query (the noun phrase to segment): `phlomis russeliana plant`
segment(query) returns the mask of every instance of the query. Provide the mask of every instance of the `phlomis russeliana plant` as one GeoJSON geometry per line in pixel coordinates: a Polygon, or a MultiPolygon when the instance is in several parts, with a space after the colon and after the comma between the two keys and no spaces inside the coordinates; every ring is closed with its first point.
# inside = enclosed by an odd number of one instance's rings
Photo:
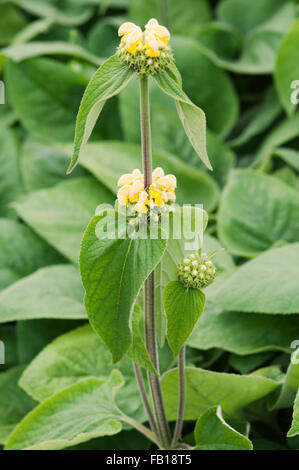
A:
{"type": "Polygon", "coordinates": [[[151,430],[127,417],[127,421],[137,428],[161,448],[166,449],[187,447],[182,441],[185,393],[185,343],[204,309],[205,296],[201,289],[211,283],[215,276],[215,268],[210,258],[201,252],[201,247],[186,254],[185,249],[187,238],[181,229],[179,237],[176,232],[184,226],[187,212],[192,225],[197,227],[194,231],[194,239],[200,240],[207,221],[207,214],[200,208],[180,207],[175,204],[177,183],[176,176],[159,167],[152,169],[149,85],[151,77],[161,90],[175,100],[178,115],[192,146],[208,168],[212,170],[206,150],[206,124],[204,112],[194,104],[183,91],[181,76],[175,65],[173,53],[169,44],[170,34],[167,28],[160,25],[156,19],[150,19],[144,29],[128,21],[119,27],[120,44],[115,55],[109,58],[92,77],[83,96],[77,119],[73,156],[68,172],[72,171],[79,159],[81,150],[89,138],[106,101],[121,92],[137,74],[139,80],[140,94],[140,120],[142,151],[139,168],[131,168],[129,172],[119,176],[117,199],[114,207],[98,208],[83,237],[80,256],[81,277],[85,288],[85,305],[91,325],[109,348],[116,364],[125,354],[133,361],[136,377],[151,430]],[[166,338],[178,362],[179,391],[178,415],[174,433],[170,428],[165,411],[160,381],[158,341],[162,346],[166,338]],[[159,294],[155,281],[162,269],[164,257],[172,253],[178,246],[183,247],[185,258],[179,258],[171,281],[159,286],[159,294]],[[149,399],[144,379],[143,368],[147,373],[149,399]],[[163,300],[159,306],[157,301],[158,297],[163,300]]]}

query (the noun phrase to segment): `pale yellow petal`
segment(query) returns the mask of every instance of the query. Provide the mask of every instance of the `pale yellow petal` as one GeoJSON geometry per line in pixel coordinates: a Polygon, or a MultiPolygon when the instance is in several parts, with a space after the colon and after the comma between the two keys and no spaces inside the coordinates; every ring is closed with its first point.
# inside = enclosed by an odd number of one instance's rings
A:
{"type": "Polygon", "coordinates": [[[126,186],[121,187],[118,192],[117,194],[117,198],[120,204],[123,206],[127,205],[128,203],[131,187],[130,185],[124,185],[126,186]]]}
{"type": "Polygon", "coordinates": [[[123,174],[119,179],[117,184],[120,186],[126,185],[132,183],[134,181],[134,177],[130,174],[123,174]]]}
{"type": "Polygon", "coordinates": [[[118,31],[118,35],[121,36],[125,35],[131,32],[134,29],[138,27],[133,23],[131,22],[125,22],[120,26],[118,31]]]}
{"type": "Polygon", "coordinates": [[[161,167],[157,167],[153,172],[152,175],[154,179],[163,177],[164,175],[164,171],[161,167]]]}

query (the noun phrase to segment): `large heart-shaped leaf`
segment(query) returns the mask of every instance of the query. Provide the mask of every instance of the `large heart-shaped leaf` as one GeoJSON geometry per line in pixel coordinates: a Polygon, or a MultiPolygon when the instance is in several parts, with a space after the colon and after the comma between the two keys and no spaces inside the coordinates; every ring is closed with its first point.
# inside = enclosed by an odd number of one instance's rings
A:
{"type": "Polygon", "coordinates": [[[62,335],[49,344],[39,353],[25,370],[20,380],[20,386],[37,401],[41,402],[65,388],[87,377],[95,377],[103,379],[107,379],[113,369],[117,368],[125,378],[125,384],[116,397],[116,403],[127,414],[141,421],[145,419],[143,408],[139,398],[139,393],[131,361],[124,357],[116,366],[112,364],[110,352],[103,342],[89,325],[84,325],[62,335]]]}
{"type": "Polygon", "coordinates": [[[123,385],[124,381],[119,371],[114,370],[108,380],[89,378],[83,380],[63,390],[45,401],[25,417],[10,436],[6,444],[6,450],[28,449],[33,450],[56,450],[75,445],[100,436],[116,434],[122,430],[122,423],[126,421],[126,417],[119,410],[115,404],[114,399],[117,392],[123,385]]]}
{"type": "MultiPolygon", "coordinates": [[[[160,238],[155,239],[145,238],[118,238],[114,227],[112,236],[100,239],[97,234],[97,226],[107,218],[107,225],[110,221],[106,211],[94,217],[91,221],[82,240],[80,258],[80,267],[83,284],[86,292],[85,299],[85,304],[89,319],[93,327],[111,350],[114,362],[120,360],[130,346],[131,338],[129,323],[129,319],[138,294],[144,282],[157,265],[166,248],[167,240],[160,238]]],[[[111,211],[112,218],[116,214],[111,211]]]]}

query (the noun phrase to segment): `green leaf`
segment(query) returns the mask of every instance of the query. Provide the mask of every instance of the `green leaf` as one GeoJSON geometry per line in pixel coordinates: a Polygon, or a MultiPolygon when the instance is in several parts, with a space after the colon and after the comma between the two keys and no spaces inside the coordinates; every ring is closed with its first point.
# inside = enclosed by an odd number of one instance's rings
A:
{"type": "Polygon", "coordinates": [[[122,374],[116,370],[111,373],[110,379],[107,381],[94,378],[87,378],[63,390],[45,401],[25,417],[10,436],[6,444],[6,450],[58,450],[81,443],[100,436],[116,434],[122,430],[122,423],[124,419],[114,402],[114,397],[123,384],[122,374]],[[74,427],[74,416],[76,425],[74,427]]]}
{"type": "Polygon", "coordinates": [[[170,217],[170,226],[183,226],[187,227],[190,221],[190,226],[193,234],[193,238],[187,239],[182,232],[180,239],[174,238],[170,235],[165,252],[158,265],[155,271],[155,304],[156,324],[158,340],[161,347],[163,347],[166,334],[166,316],[163,301],[163,296],[164,290],[168,283],[177,279],[177,267],[187,253],[191,251],[198,250],[202,245],[202,241],[203,233],[206,228],[208,220],[207,214],[199,208],[191,208],[191,212],[187,207],[176,207],[175,212],[170,217]],[[200,224],[195,227],[195,220],[200,224]],[[194,241],[197,246],[194,249],[194,241]]]}
{"type": "Polygon", "coordinates": [[[203,241],[203,252],[207,254],[215,253],[212,258],[218,272],[226,271],[228,270],[232,270],[235,266],[232,256],[226,251],[218,240],[214,237],[205,233],[203,241]]]}
{"type": "Polygon", "coordinates": [[[277,95],[273,87],[270,87],[267,91],[264,99],[262,103],[255,106],[251,108],[247,113],[247,122],[250,116],[250,120],[242,130],[242,131],[237,137],[230,141],[230,145],[233,147],[238,147],[246,144],[252,140],[255,137],[262,134],[277,118],[280,114],[282,110],[281,106],[278,99],[277,95]]]}
{"type": "Polygon", "coordinates": [[[110,98],[118,94],[129,82],[132,79],[134,72],[125,65],[121,63],[116,56],[112,56],[97,70],[91,79],[86,89],[81,102],[77,117],[74,145],[74,151],[70,165],[68,169],[68,174],[76,166],[82,146],[86,144],[89,138],[106,101],[110,98]]]}
{"type": "MultiPolygon", "coordinates": [[[[299,388],[299,359],[298,361],[299,353],[298,347],[292,354],[290,363],[286,374],[285,379],[279,394],[277,398],[271,408],[277,410],[275,409],[287,408],[292,407],[296,397],[296,394],[299,388]]],[[[296,346],[298,346],[296,339],[295,341],[296,346]]],[[[293,338],[296,337],[294,333],[293,338]]]]}
{"type": "Polygon", "coordinates": [[[11,285],[0,293],[0,323],[38,318],[85,319],[86,315],[83,304],[83,291],[79,276],[77,269],[70,265],[57,265],[43,268],[11,285]]]}
{"type": "MultiPolygon", "coordinates": [[[[11,324],[9,325],[0,325],[0,340],[4,343],[5,347],[5,364],[1,364],[2,371],[3,371],[20,363],[17,349],[16,330],[16,326],[11,324]]],[[[0,357],[3,355],[1,351],[0,357]]]]}
{"type": "Polygon", "coordinates": [[[17,348],[19,363],[23,364],[27,364],[35,358],[36,355],[52,341],[59,336],[85,323],[87,319],[82,320],[58,319],[54,319],[38,319],[18,321],[16,327],[16,338],[15,343],[17,348]]]}
{"type": "Polygon", "coordinates": [[[5,44],[11,41],[14,37],[26,24],[26,19],[24,15],[18,10],[13,6],[9,4],[4,4],[3,1],[1,6],[0,29],[0,45],[5,44]]]}
{"type": "Polygon", "coordinates": [[[135,363],[136,363],[155,374],[157,374],[156,370],[152,363],[145,345],[143,337],[141,333],[141,328],[143,321],[144,315],[142,311],[136,304],[132,316],[132,342],[127,352],[127,356],[135,363]]]}
{"type": "Polygon", "coordinates": [[[282,147],[276,149],[273,154],[273,157],[277,157],[280,158],[293,168],[298,172],[299,172],[299,152],[296,150],[290,148],[282,147]]]}
{"type": "MultiPolygon", "coordinates": [[[[106,380],[116,367],[112,364],[110,352],[103,342],[88,324],[61,335],[49,344],[37,355],[25,370],[20,380],[20,386],[37,401],[42,402],[63,389],[88,377],[95,377],[106,380]]],[[[116,398],[117,405],[126,413],[139,421],[146,420],[131,361],[126,356],[117,364],[117,368],[125,378],[125,384],[116,398]]]]}
{"type": "Polygon", "coordinates": [[[258,151],[254,160],[254,165],[257,166],[264,163],[271,155],[276,148],[280,147],[289,141],[297,137],[298,133],[299,119],[299,111],[292,116],[285,120],[279,123],[266,137],[258,151]]]}
{"type": "Polygon", "coordinates": [[[293,437],[298,435],[299,433],[299,390],[298,390],[295,401],[293,415],[292,425],[287,435],[289,437],[293,437]]]}
{"type": "Polygon", "coordinates": [[[291,96],[294,90],[292,88],[292,83],[298,80],[299,75],[298,52],[299,30],[299,19],[293,22],[291,29],[284,39],[279,49],[275,67],[275,72],[274,76],[277,89],[282,105],[289,115],[295,110],[295,106],[291,101],[291,96]]]}
{"type": "Polygon", "coordinates": [[[35,137],[48,141],[58,141],[67,142],[72,140],[74,135],[75,119],[81,96],[88,79],[85,75],[72,69],[68,66],[52,59],[37,58],[15,63],[10,60],[5,60],[5,80],[7,84],[8,94],[14,109],[26,130],[35,137]]]}
{"type": "MultiPolygon", "coordinates": [[[[89,143],[82,149],[81,164],[113,192],[117,190],[117,182],[120,175],[124,173],[129,173],[135,168],[141,168],[140,151],[140,146],[118,142],[102,142],[100,143],[89,143]]],[[[153,157],[153,167],[162,166],[166,173],[171,173],[177,175],[178,186],[176,190],[177,202],[180,204],[203,204],[205,209],[209,211],[215,208],[218,198],[218,187],[212,178],[193,168],[172,155],[164,152],[154,152],[153,157]]],[[[63,149],[70,155],[71,150],[70,146],[63,145],[63,149]]]]}
{"type": "Polygon", "coordinates": [[[134,238],[116,238],[117,234],[113,231],[112,237],[100,238],[97,234],[97,227],[99,223],[109,224],[109,214],[113,217],[118,213],[111,211],[105,211],[92,218],[83,238],[81,246],[80,261],[80,267],[83,284],[86,292],[85,299],[85,304],[89,319],[93,327],[107,345],[112,353],[114,362],[120,360],[130,346],[131,338],[129,323],[129,318],[138,294],[144,282],[156,266],[166,248],[167,239],[134,238]]]}
{"type": "Polygon", "coordinates": [[[49,189],[33,192],[16,203],[14,205],[20,217],[38,233],[42,237],[49,243],[73,262],[78,263],[81,239],[84,231],[97,206],[106,203],[113,204],[113,196],[109,191],[94,179],[88,178],[75,178],[49,189]]]}
{"type": "Polygon", "coordinates": [[[41,267],[58,263],[63,262],[63,258],[53,249],[42,240],[25,225],[9,219],[0,218],[0,244],[1,248],[0,255],[0,289],[7,287],[12,283],[32,273],[41,267]]]}
{"type": "Polygon", "coordinates": [[[278,314],[286,314],[297,313],[299,310],[299,296],[298,287],[299,265],[299,243],[294,243],[283,247],[269,250],[255,259],[247,262],[215,288],[209,291],[209,298],[215,305],[227,310],[247,312],[278,314]]]}
{"type": "MultiPolygon", "coordinates": [[[[221,405],[225,417],[231,419],[241,419],[244,407],[269,394],[279,386],[279,383],[267,378],[261,376],[243,375],[239,375],[215,372],[197,368],[186,367],[186,391],[185,420],[193,420],[199,418],[197,417],[212,406],[221,405]]],[[[178,370],[174,369],[163,374],[162,383],[162,387],[165,403],[167,416],[169,420],[175,420],[177,414],[178,392],[178,370]]]]}
{"type": "Polygon", "coordinates": [[[208,304],[206,309],[195,328],[187,343],[191,347],[203,350],[218,348],[240,355],[254,354],[269,351],[278,351],[289,352],[292,341],[299,336],[299,315],[293,315],[287,319],[285,315],[249,314],[244,315],[238,312],[223,312],[218,309],[212,309],[208,304]]]}
{"type": "Polygon", "coordinates": [[[0,444],[4,444],[10,433],[18,423],[33,407],[33,401],[18,385],[18,380],[24,369],[24,366],[18,366],[0,374],[0,444]]]}
{"type": "Polygon", "coordinates": [[[91,52],[97,56],[105,57],[109,57],[113,55],[115,51],[119,44],[119,39],[118,35],[117,30],[121,22],[116,18],[112,16],[107,18],[107,16],[98,21],[90,30],[88,34],[88,47],[91,52]]]}
{"type": "Polygon", "coordinates": [[[231,173],[229,181],[223,193],[219,210],[218,225],[218,232],[221,240],[232,253],[243,256],[253,257],[280,242],[292,242],[299,241],[299,222],[298,218],[299,206],[299,196],[298,192],[272,176],[257,173],[247,170],[236,170],[231,173]]]}
{"type": "Polygon", "coordinates": [[[23,192],[23,188],[19,165],[19,143],[16,135],[13,131],[4,129],[0,133],[0,212],[1,216],[10,215],[12,211],[8,205],[17,198],[23,192]]]}
{"type": "Polygon", "coordinates": [[[163,91],[174,99],[176,103],[178,114],[187,135],[194,149],[206,166],[212,170],[212,169],[206,149],[206,122],[205,113],[191,101],[183,91],[178,75],[179,73],[174,64],[172,66],[165,69],[156,74],[154,77],[157,84],[161,89],[163,91]]]}
{"type": "Polygon", "coordinates": [[[167,7],[166,18],[163,14],[161,8],[161,2],[158,0],[148,0],[145,2],[141,0],[131,0],[130,5],[130,19],[137,24],[143,25],[152,17],[157,18],[161,24],[165,24],[166,19],[169,27],[169,28],[172,33],[188,34],[193,33],[199,29],[201,25],[207,23],[211,17],[210,7],[206,0],[185,0],[184,3],[169,1],[167,7]]]}
{"type": "Polygon", "coordinates": [[[223,418],[222,413],[221,406],[217,406],[209,409],[200,416],[196,423],[195,431],[194,432],[196,444],[196,450],[254,450],[251,441],[230,426],[223,418]]]}
{"type": "MultiPolygon", "coordinates": [[[[27,138],[22,146],[21,157],[21,169],[25,190],[29,192],[51,187],[63,181],[66,182],[65,171],[69,162],[69,157],[61,150],[53,146],[48,146],[31,138],[27,138]]],[[[86,171],[80,167],[70,175],[70,178],[74,176],[86,176],[86,171]]]]}
{"type": "Polygon", "coordinates": [[[86,62],[97,67],[103,63],[104,59],[99,58],[90,53],[81,46],[61,41],[51,41],[47,42],[35,41],[31,41],[33,42],[20,44],[13,44],[1,50],[1,54],[17,63],[29,59],[41,56],[69,56],[86,62]]]}
{"type": "MultiPolygon", "coordinates": [[[[220,2],[218,9],[218,16],[220,20],[229,24],[238,30],[243,34],[249,33],[254,28],[269,20],[274,15],[278,13],[281,7],[281,0],[264,0],[262,5],[257,1],[253,1],[244,5],[244,0],[227,0],[220,2]]],[[[284,3],[290,3],[289,1],[284,3]]]]}
{"type": "Polygon", "coordinates": [[[184,88],[186,93],[194,103],[204,110],[206,116],[208,129],[221,136],[225,137],[234,126],[238,117],[239,108],[238,97],[235,90],[233,82],[225,71],[215,65],[206,55],[198,43],[190,37],[180,37],[172,39],[172,45],[175,56],[176,65],[182,76],[184,88]],[[214,94],[216,89],[221,90],[217,97],[216,102],[214,94]],[[197,66],[193,67],[196,62],[197,66]],[[225,113],[222,112],[225,108],[225,113]]]}
{"type": "Polygon", "coordinates": [[[79,25],[88,21],[92,14],[92,9],[84,7],[75,2],[62,2],[62,8],[58,8],[52,0],[45,0],[37,3],[35,0],[11,0],[15,5],[23,9],[31,15],[37,16],[48,19],[55,23],[71,27],[79,25]]]}
{"type": "Polygon", "coordinates": [[[166,287],[164,291],[164,306],[167,317],[167,336],[168,342],[175,356],[178,354],[181,348],[191,334],[193,329],[204,309],[205,301],[205,296],[199,289],[187,289],[178,281],[171,281],[166,287]]]}

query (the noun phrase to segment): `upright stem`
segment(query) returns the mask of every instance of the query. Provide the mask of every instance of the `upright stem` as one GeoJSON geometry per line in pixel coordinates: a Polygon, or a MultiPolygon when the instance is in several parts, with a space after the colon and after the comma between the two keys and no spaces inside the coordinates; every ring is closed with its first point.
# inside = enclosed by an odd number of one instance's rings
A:
{"type": "Polygon", "coordinates": [[[145,188],[149,188],[152,182],[152,160],[151,137],[150,110],[148,75],[140,75],[140,113],[141,131],[142,153],[143,164],[144,180],[144,184],[145,188]]]}
{"type": "MultiPolygon", "coordinates": [[[[141,129],[142,152],[144,181],[145,188],[149,188],[152,182],[152,162],[151,139],[150,112],[149,92],[148,75],[140,75],[140,107],[141,129]]],[[[147,348],[151,361],[159,374],[159,365],[156,336],[155,317],[154,305],[155,303],[155,286],[154,273],[153,271],[145,282],[144,296],[145,318],[145,334],[147,348]]],[[[171,440],[170,432],[166,416],[159,377],[148,371],[148,379],[155,413],[158,437],[163,447],[169,448],[171,440]]]]}
{"type": "Polygon", "coordinates": [[[179,400],[178,413],[176,425],[172,442],[172,447],[176,445],[181,437],[184,416],[185,396],[185,345],[183,345],[179,353],[179,366],[178,371],[179,369],[179,400]]]}

